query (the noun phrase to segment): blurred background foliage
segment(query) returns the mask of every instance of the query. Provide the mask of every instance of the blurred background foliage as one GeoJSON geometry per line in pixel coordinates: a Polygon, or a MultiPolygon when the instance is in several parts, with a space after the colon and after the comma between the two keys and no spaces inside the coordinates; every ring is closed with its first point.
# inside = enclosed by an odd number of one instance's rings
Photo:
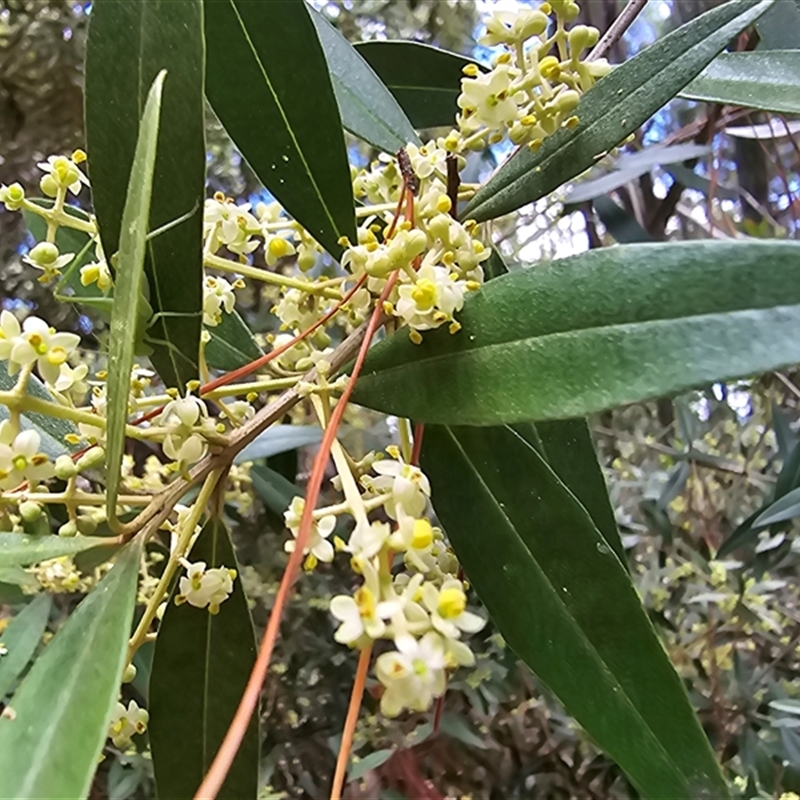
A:
{"type": "MultiPolygon", "coordinates": [[[[591,421],[632,569],[641,597],[692,697],[703,724],[730,777],[739,776],[743,797],[800,792],[800,617],[797,524],[791,520],[755,532],[741,525],[776,495],[799,486],[800,372],[788,372],[605,413],[591,421]],[[715,560],[719,547],[736,531],[742,546],[715,560]]],[[[629,175],[615,188],[572,203],[562,192],[493,225],[492,236],[509,263],[531,263],[621,241],[751,236],[796,238],[800,211],[800,152],[792,119],[676,100],[641,130],[632,149],[693,142],[709,148],[700,159],[629,175]]],[[[418,715],[391,722],[365,713],[359,722],[350,798],[636,798],[636,793],[489,627],[482,633],[477,666],[454,677],[436,734],[430,716],[418,715]]],[[[264,697],[263,797],[319,798],[327,793],[355,666],[353,655],[333,642],[327,601],[345,588],[346,574],[334,568],[301,582],[285,618],[280,647],[264,697]]],[[[0,183],[20,182],[35,195],[38,179],[37,161],[82,145],[82,57],[91,4],[74,0],[1,0],[0,5],[0,183]]],[[[350,40],[409,38],[484,59],[489,55],[474,42],[482,17],[511,0],[314,0],[350,40]]],[[[281,502],[258,475],[267,468],[283,474],[288,497],[303,481],[310,454],[303,450],[274,457],[242,474],[242,496],[228,507],[257,625],[264,625],[286,560],[282,545],[281,502]]],[[[30,242],[19,215],[0,212],[0,295],[3,307],[31,309],[57,326],[91,331],[71,307],[58,304],[20,260],[30,242]]],[[[209,112],[208,128],[209,188],[251,203],[264,198],[264,192],[209,112]]],[[[617,62],[716,3],[709,0],[653,0],[610,56],[617,62]]],[[[117,798],[151,796],[149,761],[139,753],[106,760],[91,796],[117,798]]],[[[381,418],[360,410],[348,416],[353,450],[384,446],[391,435],[381,418]]],[[[584,0],[583,21],[605,30],[620,9],[617,0],[584,0]]],[[[270,330],[269,299],[252,291],[244,297],[246,314],[256,330],[270,330]]],[[[770,45],[767,28],[731,43],[731,50],[770,45]]],[[[132,695],[145,699],[147,666],[144,659],[132,695]]],[[[506,154],[493,152],[472,166],[480,175],[506,154]]],[[[352,142],[352,159],[363,164],[375,155],[352,142]]]]}

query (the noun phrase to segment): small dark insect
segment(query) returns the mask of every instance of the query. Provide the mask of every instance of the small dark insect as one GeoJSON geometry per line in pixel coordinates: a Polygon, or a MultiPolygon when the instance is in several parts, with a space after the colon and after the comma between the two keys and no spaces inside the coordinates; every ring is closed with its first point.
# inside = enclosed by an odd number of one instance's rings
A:
{"type": "Polygon", "coordinates": [[[415,195],[418,193],[420,186],[420,180],[414,171],[408,154],[403,147],[396,154],[400,171],[407,188],[415,195]]]}

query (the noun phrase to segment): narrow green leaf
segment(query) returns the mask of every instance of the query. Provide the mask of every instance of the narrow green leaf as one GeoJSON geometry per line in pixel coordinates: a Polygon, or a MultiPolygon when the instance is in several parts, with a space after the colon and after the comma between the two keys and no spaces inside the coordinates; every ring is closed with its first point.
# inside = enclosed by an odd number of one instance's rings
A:
{"type": "Polygon", "coordinates": [[[594,523],[623,565],[627,564],[625,553],[604,476],[597,457],[587,420],[583,418],[536,423],[536,429],[540,438],[543,454],[551,468],[587,511],[594,523]]]}
{"type": "Polygon", "coordinates": [[[415,128],[428,128],[454,125],[458,111],[457,100],[460,93],[464,67],[477,62],[457,54],[421,43],[406,41],[375,41],[358,43],[354,46],[393,94],[408,116],[415,128]]]}
{"type": "Polygon", "coordinates": [[[414,128],[395,98],[361,55],[325,18],[321,13],[309,6],[310,14],[326,57],[333,87],[344,127],[353,134],[380,149],[393,154],[408,143],[421,144],[414,128]]]}
{"type": "Polygon", "coordinates": [[[535,671],[591,736],[617,762],[644,795],[652,800],[682,798],[725,798],[729,796],[712,751],[695,716],[682,683],[672,667],[646,615],[626,571],[582,507],[532,446],[510,428],[453,428],[427,427],[421,465],[431,480],[435,509],[469,578],[510,647],[535,671]]]}
{"type": "Polygon", "coordinates": [[[201,0],[98,0],[93,4],[87,44],[85,118],[93,202],[105,254],[108,259],[119,249],[126,190],[137,143],[137,136],[147,94],[157,74],[165,68],[168,72],[160,127],[152,203],[145,227],[152,232],[189,214],[184,220],[148,241],[145,268],[150,301],[154,315],[149,332],[152,363],[166,384],[182,390],[186,382],[197,378],[202,309],[202,212],[205,189],[205,158],[204,44],[201,0]]]}
{"type": "Polygon", "coordinates": [[[246,323],[235,309],[232,313],[223,313],[219,325],[207,328],[210,338],[205,348],[205,357],[208,364],[211,368],[229,371],[248,364],[262,356],[263,352],[246,323]]]}
{"type": "Polygon", "coordinates": [[[11,533],[0,533],[0,567],[25,566],[61,556],[72,555],[97,547],[109,547],[109,538],[82,536],[74,537],[62,537],[54,535],[32,536],[27,534],[11,533]]]}
{"type": "Polygon", "coordinates": [[[319,443],[322,437],[322,431],[318,426],[302,425],[278,424],[270,427],[262,433],[241,451],[234,459],[234,463],[239,464],[270,457],[297,448],[319,443]]]}
{"type": "Polygon", "coordinates": [[[576,112],[580,122],[573,130],[562,129],[547,139],[535,154],[525,147],[507,162],[479,191],[464,210],[464,216],[481,221],[498,217],[540,198],[592,166],[598,157],[619,144],[690,82],[739,32],[752,23],[771,6],[774,0],[730,0],[684,25],[642,51],[600,80],[582,99],[576,112]]]}
{"type": "Polygon", "coordinates": [[[518,421],[569,418],[669,394],[717,381],[758,373],[800,361],[800,344],[793,332],[800,316],[800,246],[791,242],[767,242],[696,242],[623,246],[603,249],[513,273],[492,281],[468,299],[459,318],[463,329],[454,336],[443,329],[424,334],[422,345],[414,345],[403,331],[374,347],[355,388],[354,402],[424,422],[484,425],[518,421]]]}
{"type": "Polygon", "coordinates": [[[785,113],[800,113],[800,50],[778,51],[774,50],[737,53],[722,53],[693,81],[680,94],[685,98],[785,113]]]}
{"type": "MultiPolygon", "coordinates": [[[[150,711],[149,732],[158,797],[167,800],[191,800],[214,758],[236,710],[256,657],[255,635],[241,581],[238,577],[234,582],[234,591],[221,605],[217,616],[187,603],[179,606],[171,598],[159,629],[150,681],[150,711]]],[[[238,800],[257,797],[260,738],[257,713],[253,718],[218,797],[238,800]]],[[[236,568],[236,559],[227,531],[221,520],[213,519],[206,524],[191,551],[191,561],[204,561],[209,568],[219,567],[236,568]]]]}
{"type": "Polygon", "coordinates": [[[754,528],[760,528],[767,527],[773,524],[789,520],[800,515],[800,488],[796,488],[786,494],[774,502],[755,519],[752,526],[754,528]]]}
{"type": "Polygon", "coordinates": [[[776,402],[772,399],[771,404],[772,425],[776,440],[779,456],[785,463],[800,440],[792,429],[788,418],[784,411],[780,408],[776,402]]]}
{"type": "Polygon", "coordinates": [[[125,439],[125,427],[127,423],[131,373],[135,352],[135,338],[139,301],[143,288],[146,240],[155,165],[162,91],[166,73],[162,72],[157,77],[149,93],[140,125],[140,133],[132,166],[122,221],[119,243],[119,257],[116,275],[114,301],[111,314],[107,388],[108,400],[106,442],[107,513],[110,520],[115,517],[125,439]]]}
{"type": "Polygon", "coordinates": [[[87,796],[107,732],[108,724],[119,693],[136,595],[136,585],[140,563],[141,544],[137,541],[128,546],[112,569],[82,602],[38,658],[9,703],[13,713],[0,718],[0,796],[20,798],[82,798],[87,796]]]}
{"type": "Polygon", "coordinates": [[[48,621],[51,607],[51,596],[47,594],[40,594],[12,619],[0,636],[0,642],[7,653],[0,658],[0,700],[2,700],[25,669],[39,646],[48,621]]]}
{"type": "MultiPolygon", "coordinates": [[[[53,460],[72,449],[66,444],[65,435],[78,435],[78,428],[70,421],[33,412],[23,412],[20,417],[21,430],[35,429],[41,437],[40,450],[53,460]]],[[[55,399],[36,376],[30,376],[27,387],[27,393],[33,397],[55,403],[55,399]]],[[[16,383],[16,376],[9,376],[6,363],[2,362],[0,366],[0,391],[9,391],[13,389],[16,383]]],[[[0,422],[10,417],[9,409],[5,406],[0,404],[0,422]]]]}
{"type": "Polygon", "coordinates": [[[277,3],[266,0],[204,0],[207,41],[207,96],[215,113],[256,175],[292,216],[300,222],[331,254],[338,255],[342,248],[338,241],[344,235],[355,241],[355,218],[351,179],[339,113],[322,47],[303,0],[287,0],[277,3]]]}

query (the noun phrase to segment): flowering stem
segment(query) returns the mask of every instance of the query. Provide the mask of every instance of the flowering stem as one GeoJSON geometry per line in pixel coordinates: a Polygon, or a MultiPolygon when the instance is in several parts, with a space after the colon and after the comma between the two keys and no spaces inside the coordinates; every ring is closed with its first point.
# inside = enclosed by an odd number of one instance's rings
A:
{"type": "MultiPolygon", "coordinates": [[[[65,491],[57,493],[39,492],[26,492],[0,493],[0,502],[19,503],[29,501],[44,504],[62,504],[70,502],[77,506],[87,505],[100,506],[107,502],[106,494],[94,494],[75,491],[70,493],[65,491]]],[[[119,505],[128,506],[145,506],[152,500],[152,495],[143,494],[141,495],[119,495],[118,500],[119,505]]]]}
{"type": "Polygon", "coordinates": [[[55,206],[50,210],[26,199],[23,202],[22,207],[29,212],[34,213],[44,218],[48,222],[48,226],[53,223],[56,227],[68,227],[92,235],[97,233],[96,226],[90,222],[84,220],[64,212],[62,208],[57,210],[55,206]]]}
{"type": "Polygon", "coordinates": [[[195,800],[214,800],[223,783],[237,752],[259,698],[262,685],[270,663],[284,608],[304,555],[304,551],[312,530],[313,514],[319,495],[332,444],[374,335],[382,319],[383,302],[387,299],[398,277],[396,271],[388,281],[372,313],[363,338],[348,385],[335,408],[314,462],[307,487],[304,505],[294,551],[292,552],[282,578],[253,670],[236,712],[223,741],[202,783],[195,794],[195,800]]]}
{"type": "Polygon", "coordinates": [[[360,650],[356,674],[353,686],[339,750],[333,782],[329,800],[340,800],[341,796],[352,746],[353,739],[363,697],[372,649],[371,643],[360,650]]]}
{"type": "Polygon", "coordinates": [[[131,661],[137,649],[144,643],[158,608],[169,589],[170,584],[180,562],[179,561],[187,552],[196,527],[217,484],[223,472],[220,468],[212,471],[208,474],[189,515],[185,521],[179,535],[177,545],[171,553],[158,584],[129,643],[127,664],[131,661]]]}
{"type": "Polygon", "coordinates": [[[259,281],[289,288],[294,288],[309,294],[317,294],[329,299],[337,300],[341,299],[341,292],[328,286],[320,285],[310,281],[294,278],[266,270],[261,269],[206,253],[204,257],[204,265],[225,272],[238,274],[259,281]]]}

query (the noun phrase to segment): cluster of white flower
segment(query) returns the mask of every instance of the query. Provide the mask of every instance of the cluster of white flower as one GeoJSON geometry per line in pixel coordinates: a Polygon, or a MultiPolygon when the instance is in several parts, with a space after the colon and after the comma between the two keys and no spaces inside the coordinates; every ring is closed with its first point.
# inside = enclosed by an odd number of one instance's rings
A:
{"type": "Polygon", "coordinates": [[[0,490],[12,489],[27,481],[32,487],[54,475],[54,465],[47,455],[39,451],[41,444],[40,434],[34,429],[17,432],[9,419],[0,423],[0,490]]]}
{"type": "MultiPolygon", "coordinates": [[[[375,475],[362,475],[360,504],[347,497],[356,523],[347,543],[336,537],[333,544],[329,540],[336,524],[335,516],[322,509],[316,513],[310,539],[306,547],[306,569],[313,568],[320,562],[332,562],[336,550],[349,553],[353,570],[363,581],[353,595],[338,595],[331,600],[330,611],[340,624],[333,637],[342,644],[360,648],[377,639],[393,641],[395,649],[381,654],[376,661],[376,675],[384,687],[380,708],[385,715],[394,717],[405,709],[426,710],[433,698],[443,695],[448,669],[474,664],[474,655],[460,637],[481,630],[485,621],[466,610],[467,600],[464,583],[458,576],[458,563],[443,539],[442,531],[432,525],[426,514],[430,493],[429,481],[418,467],[403,462],[395,448],[390,448],[391,460],[366,459],[375,475]],[[367,510],[381,507],[394,524],[368,520],[367,510]],[[396,562],[401,555],[405,569],[395,571],[396,562]]],[[[304,503],[298,497],[285,514],[287,526],[296,539],[304,503]]],[[[285,544],[287,551],[295,550],[294,538],[285,544]]]]}
{"type": "Polygon", "coordinates": [[[441,142],[448,151],[479,150],[508,137],[515,145],[527,144],[534,150],[541,146],[543,140],[563,126],[572,127],[579,123],[574,113],[581,95],[612,68],[605,59],[586,60],[587,51],[600,39],[598,29],[584,25],[574,25],[568,31],[566,26],[577,18],[580,7],[571,0],[551,0],[541,4],[538,9],[521,9],[515,12],[498,11],[488,20],[486,33],[478,42],[488,46],[502,45],[506,50],[496,57],[491,71],[483,72],[474,64],[466,68],[458,103],[457,127],[441,142]]]}
{"type": "Polygon", "coordinates": [[[228,598],[233,590],[233,581],[237,576],[236,570],[222,567],[208,569],[206,563],[201,561],[192,563],[181,557],[180,562],[186,569],[186,574],[180,578],[177,594],[175,600],[176,604],[188,603],[197,608],[208,608],[209,613],[216,615],[219,611],[220,604],[228,598]]]}
{"type": "MultiPolygon", "coordinates": [[[[478,288],[483,281],[482,263],[491,253],[478,238],[474,238],[475,224],[461,224],[451,214],[453,201],[447,191],[447,151],[440,145],[432,141],[420,148],[410,143],[406,149],[410,166],[419,182],[419,192],[414,204],[414,220],[406,219],[397,225],[391,238],[379,240],[380,227],[374,218],[368,218],[358,230],[358,244],[347,247],[341,264],[355,276],[367,275],[367,286],[372,294],[380,294],[391,274],[397,272],[400,278],[385,304],[385,310],[409,326],[412,341],[421,342],[420,332],[449,324],[452,334],[460,328],[454,316],[463,306],[465,294],[478,288]]],[[[354,177],[354,192],[374,202],[397,203],[404,184],[394,163],[378,159],[370,170],[359,173],[354,177]]]]}

